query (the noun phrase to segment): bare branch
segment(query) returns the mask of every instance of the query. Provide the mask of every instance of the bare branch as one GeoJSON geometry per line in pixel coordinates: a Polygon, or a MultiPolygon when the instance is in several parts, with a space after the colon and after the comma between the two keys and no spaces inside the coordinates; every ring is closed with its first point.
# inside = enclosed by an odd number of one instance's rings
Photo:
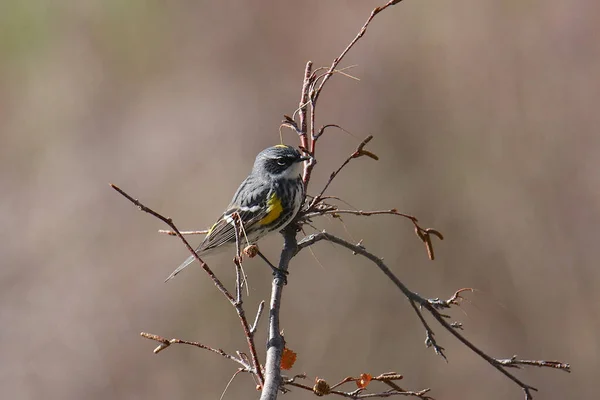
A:
{"type": "Polygon", "coordinates": [[[213,281],[215,285],[228,300],[233,304],[235,300],[231,294],[224,286],[204,261],[202,260],[177,228],[172,219],[163,216],[157,212],[151,209],[129,195],[114,184],[110,184],[111,187],[139,208],[138,209],[151,215],[166,223],[181,240],[192,255],[197,259],[201,266],[213,281]]]}
{"type": "MultiPolygon", "coordinates": [[[[298,251],[322,240],[326,240],[342,246],[368,259],[377,265],[382,272],[400,289],[410,302],[414,309],[418,312],[417,304],[424,308],[437,320],[440,325],[454,336],[467,347],[516,384],[525,392],[527,398],[531,398],[531,391],[537,391],[537,389],[523,382],[505,369],[504,363],[500,362],[488,355],[473,344],[460,333],[453,324],[446,321],[444,316],[438,310],[439,307],[437,299],[430,300],[422,297],[416,293],[410,290],[400,281],[380,258],[367,251],[362,245],[354,245],[338,237],[325,232],[321,232],[304,238],[298,242],[298,251]]],[[[523,363],[521,364],[534,365],[541,367],[546,367],[557,368],[556,365],[564,364],[554,361],[534,361],[529,364],[523,363]]],[[[434,344],[431,328],[426,323],[419,311],[417,314],[424,325],[427,332],[429,344],[434,344]]],[[[507,364],[518,364],[514,362],[507,364]]]]}
{"type": "Polygon", "coordinates": [[[376,8],[372,11],[369,17],[356,36],[347,46],[338,57],[335,58],[327,71],[324,75],[323,79],[312,95],[311,100],[314,106],[317,101],[325,84],[334,73],[338,65],[355,44],[362,38],[366,31],[368,26],[374,18],[375,16],[389,7],[399,3],[403,0],[391,0],[384,5],[376,8]]]}
{"type": "Polygon", "coordinates": [[[571,368],[570,364],[558,361],[554,361],[532,360],[519,360],[515,354],[514,356],[508,359],[496,359],[496,362],[504,366],[514,368],[521,368],[523,366],[546,367],[561,370],[569,373],[571,372],[571,368]]]}
{"type": "Polygon", "coordinates": [[[281,359],[285,345],[285,341],[280,331],[279,319],[283,287],[287,281],[286,274],[290,261],[298,252],[298,244],[296,238],[297,226],[294,224],[289,224],[282,232],[284,240],[284,245],[281,254],[278,270],[274,271],[274,276],[272,284],[269,317],[269,329],[266,360],[265,367],[265,382],[261,396],[261,400],[275,400],[281,385],[281,359]]]}
{"type": "Polygon", "coordinates": [[[307,105],[309,101],[309,90],[311,83],[312,69],[313,61],[308,61],[305,67],[304,77],[303,82],[300,102],[299,103],[299,112],[300,130],[299,134],[301,137],[301,144],[305,149],[310,150],[308,143],[307,136],[307,105]]]}
{"type": "MultiPolygon", "coordinates": [[[[378,157],[372,153],[365,150],[364,151],[364,147],[373,139],[373,135],[369,135],[360,143],[354,153],[351,154],[342,164],[338,169],[331,174],[327,182],[321,191],[318,195],[314,197],[311,203],[308,208],[309,213],[313,207],[321,201],[323,195],[333,180],[346,165],[353,159],[365,156],[378,160],[378,157]]],[[[329,125],[332,126],[338,126],[336,125],[329,125]]]]}
{"type": "Polygon", "coordinates": [[[431,239],[431,235],[435,235],[438,239],[443,240],[443,235],[438,231],[432,228],[424,228],[420,226],[416,217],[406,214],[398,212],[397,209],[368,211],[356,210],[343,210],[334,205],[319,203],[314,200],[319,196],[316,196],[311,203],[311,207],[304,213],[300,217],[301,220],[309,220],[317,216],[330,215],[338,219],[340,214],[348,214],[360,216],[389,215],[396,215],[410,220],[414,224],[416,234],[425,245],[430,259],[434,261],[435,257],[433,250],[433,245],[431,239]]]}
{"type": "Polygon", "coordinates": [[[257,329],[257,326],[260,319],[264,310],[265,302],[264,300],[260,302],[255,319],[253,324],[250,330],[250,332],[254,335],[257,329]]]}
{"type": "Polygon", "coordinates": [[[240,358],[237,358],[225,352],[221,349],[217,349],[197,342],[183,340],[174,338],[169,340],[161,336],[145,332],[141,332],[140,335],[145,338],[156,341],[161,343],[156,349],[155,347],[154,353],[157,354],[168,347],[173,344],[182,344],[189,345],[213,352],[227,359],[235,362],[241,365],[246,372],[251,372],[252,370],[251,366],[246,363],[245,361],[240,358]]]}
{"type": "MultiPolygon", "coordinates": [[[[132,197],[115,185],[111,184],[110,186],[138,207],[140,210],[150,214],[164,222],[171,227],[171,228],[182,241],[188,249],[201,264],[202,267],[207,273],[213,281],[215,285],[234,307],[239,318],[244,331],[254,367],[252,371],[258,379],[260,386],[263,386],[264,379],[261,366],[258,358],[253,335],[250,330],[241,299],[241,294],[234,298],[203,260],[198,255],[180,232],[171,219],[163,216],[132,197]]],[[[166,347],[166,342],[162,342],[166,347]]],[[[239,291],[239,287],[235,288],[239,291]]]]}
{"type": "Polygon", "coordinates": [[[445,348],[439,345],[435,339],[435,334],[423,316],[419,308],[416,304],[414,300],[409,300],[411,306],[417,315],[425,329],[426,333],[426,337],[425,342],[426,347],[433,347],[435,353],[443,358],[448,363],[448,359],[444,352],[445,348]]]}

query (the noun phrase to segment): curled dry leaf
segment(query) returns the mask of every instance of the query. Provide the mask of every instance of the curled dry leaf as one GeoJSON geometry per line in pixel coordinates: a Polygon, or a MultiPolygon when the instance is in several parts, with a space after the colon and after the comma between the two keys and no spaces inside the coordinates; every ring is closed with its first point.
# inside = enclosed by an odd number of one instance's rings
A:
{"type": "Polygon", "coordinates": [[[297,358],[297,354],[291,350],[286,347],[285,347],[283,351],[282,357],[281,360],[281,368],[285,370],[290,370],[293,366],[297,358]]]}
{"type": "Polygon", "coordinates": [[[360,378],[356,380],[357,387],[361,389],[362,389],[366,388],[369,384],[372,378],[372,377],[370,374],[366,373],[362,373],[360,376],[360,378]]]}

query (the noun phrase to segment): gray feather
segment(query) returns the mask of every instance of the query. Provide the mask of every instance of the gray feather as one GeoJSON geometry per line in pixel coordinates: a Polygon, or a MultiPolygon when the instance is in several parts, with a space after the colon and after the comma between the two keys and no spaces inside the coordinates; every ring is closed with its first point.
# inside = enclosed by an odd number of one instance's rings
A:
{"type": "Polygon", "coordinates": [[[165,281],[166,282],[173,278],[180,272],[185,268],[188,266],[196,259],[194,255],[192,255],[186,259],[182,264],[173,271],[165,281]]]}

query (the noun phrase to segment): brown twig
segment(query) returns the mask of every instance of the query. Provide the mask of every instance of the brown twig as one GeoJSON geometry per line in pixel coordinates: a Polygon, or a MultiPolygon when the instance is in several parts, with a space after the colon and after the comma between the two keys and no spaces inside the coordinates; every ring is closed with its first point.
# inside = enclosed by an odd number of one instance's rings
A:
{"type": "Polygon", "coordinates": [[[312,170],[317,161],[314,158],[314,146],[312,142],[309,144],[307,133],[308,135],[307,120],[307,109],[309,101],[309,91],[312,80],[312,62],[308,61],[305,67],[305,71],[304,76],[301,94],[301,99],[299,105],[300,109],[299,113],[300,129],[298,133],[300,138],[301,146],[311,155],[311,159],[306,162],[304,166],[303,180],[305,187],[305,193],[309,182],[312,170]]]}
{"type": "MultiPolygon", "coordinates": [[[[309,61],[310,69],[308,64],[305,70],[300,107],[300,128],[304,136],[301,139],[301,145],[306,149],[313,158],[305,164],[304,178],[305,188],[307,188],[309,183],[312,170],[315,164],[316,143],[320,135],[315,133],[315,123],[316,105],[325,84],[334,74],[338,70],[338,66],[345,56],[364,35],[369,25],[376,15],[388,8],[402,1],[403,0],[390,0],[384,5],[373,9],[369,17],[355,37],[335,59],[325,73],[318,75],[317,74],[322,68],[317,69],[311,73],[313,63],[309,61]],[[307,107],[310,107],[310,127],[305,126],[307,107]],[[311,135],[309,147],[307,141],[306,135],[309,129],[311,135]]],[[[338,126],[333,123],[328,126],[338,126]]]]}
{"type": "Polygon", "coordinates": [[[111,187],[135,205],[139,210],[147,213],[157,218],[167,224],[172,230],[182,241],[190,253],[197,259],[201,266],[209,276],[215,285],[228,300],[233,304],[235,300],[231,294],[224,286],[208,266],[198,255],[178,229],[171,219],[163,216],[157,212],[139,202],[117,186],[113,184],[110,184],[111,187]]]}
{"type": "Polygon", "coordinates": [[[252,367],[243,360],[229,354],[225,352],[221,349],[217,349],[200,343],[199,342],[189,341],[174,338],[172,339],[167,339],[158,335],[144,332],[141,332],[140,335],[145,338],[156,341],[162,343],[152,351],[157,354],[168,347],[173,344],[182,344],[189,345],[213,352],[227,359],[235,362],[241,365],[248,372],[252,372],[252,367]]]}
{"type": "Polygon", "coordinates": [[[155,217],[167,224],[172,230],[182,241],[188,249],[200,263],[202,267],[213,281],[215,285],[234,307],[242,325],[250,352],[253,366],[253,373],[257,378],[262,387],[264,380],[261,366],[258,357],[254,340],[254,336],[248,323],[239,292],[240,290],[241,280],[239,280],[236,286],[236,297],[233,296],[224,286],[204,261],[201,259],[175,225],[171,218],[164,217],[164,216],[141,203],[139,200],[135,199],[114,184],[110,184],[111,187],[139,208],[138,209],[155,217]]]}
{"type": "Polygon", "coordinates": [[[416,217],[403,213],[398,212],[397,209],[381,210],[367,211],[359,210],[339,209],[336,205],[318,203],[313,200],[311,207],[306,212],[302,214],[300,218],[309,220],[317,216],[330,215],[337,217],[341,214],[348,214],[360,216],[389,215],[393,215],[408,219],[413,223],[416,235],[422,240],[425,245],[430,259],[434,260],[435,256],[431,239],[431,234],[443,241],[443,235],[438,231],[432,228],[424,228],[420,226],[416,217]]]}
{"type": "Polygon", "coordinates": [[[318,195],[313,198],[308,208],[307,213],[310,213],[313,208],[323,199],[323,195],[330,185],[334,179],[347,164],[352,160],[360,157],[365,156],[378,160],[377,156],[371,152],[364,150],[364,147],[373,139],[373,135],[369,135],[359,144],[357,148],[341,165],[336,171],[332,172],[328,180],[318,195]]]}
{"type": "Polygon", "coordinates": [[[322,91],[325,84],[331,77],[333,75],[339,64],[346,55],[352,48],[364,35],[369,25],[376,15],[388,8],[401,2],[403,0],[391,0],[384,5],[373,9],[373,10],[359,32],[351,42],[347,46],[338,57],[335,58],[327,71],[323,76],[323,78],[311,97],[311,102],[315,105],[322,91]]]}

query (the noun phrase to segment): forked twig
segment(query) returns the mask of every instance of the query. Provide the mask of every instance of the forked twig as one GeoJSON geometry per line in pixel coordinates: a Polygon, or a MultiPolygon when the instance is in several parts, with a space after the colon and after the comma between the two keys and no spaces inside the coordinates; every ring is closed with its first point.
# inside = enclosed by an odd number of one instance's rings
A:
{"type": "Polygon", "coordinates": [[[198,255],[178,229],[171,219],[163,216],[159,213],[144,205],[136,199],[131,196],[114,184],[109,184],[112,188],[131,202],[141,211],[145,212],[157,218],[167,224],[180,239],[184,244],[190,253],[197,259],[201,266],[209,276],[215,285],[228,300],[233,303],[235,300],[231,294],[224,286],[204,261],[198,255]]]}
{"type": "Polygon", "coordinates": [[[431,228],[424,228],[419,225],[417,218],[408,214],[401,213],[396,209],[367,211],[359,210],[340,209],[336,206],[329,204],[324,205],[317,203],[307,210],[300,218],[308,220],[317,216],[330,215],[334,217],[338,217],[342,214],[348,214],[360,216],[389,215],[393,215],[408,219],[413,223],[415,230],[415,234],[422,240],[426,247],[430,259],[434,260],[435,256],[431,239],[431,234],[441,240],[444,239],[443,235],[435,229],[431,228]]]}
{"type": "Polygon", "coordinates": [[[357,148],[341,165],[338,169],[331,174],[328,180],[318,195],[313,198],[308,208],[307,213],[310,213],[314,206],[319,203],[322,199],[325,192],[328,188],[333,180],[348,163],[352,160],[360,157],[365,156],[369,157],[375,160],[380,159],[373,153],[364,149],[365,146],[373,139],[373,135],[369,135],[359,144],[357,148]]]}
{"type": "Polygon", "coordinates": [[[173,338],[175,339],[167,339],[158,335],[153,334],[144,332],[141,332],[140,335],[144,338],[156,341],[161,343],[153,352],[157,354],[168,347],[173,344],[182,344],[189,345],[213,352],[229,360],[234,361],[239,364],[243,367],[245,371],[250,372],[252,371],[252,367],[246,362],[240,358],[231,355],[225,352],[221,349],[214,348],[200,343],[199,342],[189,341],[173,338]]]}
{"type": "MultiPolygon", "coordinates": [[[[412,291],[400,281],[380,258],[367,251],[363,245],[354,245],[334,235],[324,232],[312,234],[298,242],[298,251],[312,245],[321,240],[326,240],[342,246],[368,259],[377,265],[382,272],[401,290],[413,306],[425,328],[427,333],[428,343],[434,345],[432,331],[419,312],[416,304],[424,308],[437,320],[440,325],[454,336],[462,343],[504,375],[520,387],[525,393],[527,399],[532,398],[531,391],[537,391],[536,388],[525,383],[509,372],[505,368],[506,364],[520,364],[516,362],[507,362],[504,360],[499,361],[495,358],[488,355],[472,343],[457,330],[456,326],[446,321],[445,316],[438,311],[438,299],[431,300],[424,298],[412,291]]],[[[555,361],[532,361],[520,363],[522,365],[533,365],[541,367],[547,367],[569,371],[571,365],[555,361]]],[[[436,344],[436,352],[443,356],[443,349],[436,344]]]]}
{"type": "Polygon", "coordinates": [[[338,57],[335,58],[327,71],[318,87],[314,91],[314,93],[311,97],[311,101],[316,104],[325,84],[331,77],[333,75],[339,64],[346,55],[352,48],[364,35],[369,25],[376,15],[388,8],[401,2],[403,0],[390,0],[385,5],[374,8],[366,22],[363,25],[359,32],[351,42],[347,46],[338,57]]]}
{"type": "MultiPolygon", "coordinates": [[[[251,356],[253,366],[252,372],[256,377],[261,387],[264,383],[264,377],[257,353],[253,334],[246,318],[240,293],[242,280],[239,279],[236,286],[236,298],[229,292],[208,266],[198,255],[178,229],[171,218],[165,217],[159,213],[141,203],[139,200],[135,199],[114,184],[110,184],[111,187],[139,208],[138,209],[151,215],[166,223],[181,240],[187,248],[201,264],[202,267],[213,281],[215,285],[219,290],[229,301],[233,305],[240,320],[247,342],[251,356]]],[[[160,336],[154,335],[156,337],[160,338],[160,336]]],[[[178,342],[184,343],[182,340],[178,342]]]]}

